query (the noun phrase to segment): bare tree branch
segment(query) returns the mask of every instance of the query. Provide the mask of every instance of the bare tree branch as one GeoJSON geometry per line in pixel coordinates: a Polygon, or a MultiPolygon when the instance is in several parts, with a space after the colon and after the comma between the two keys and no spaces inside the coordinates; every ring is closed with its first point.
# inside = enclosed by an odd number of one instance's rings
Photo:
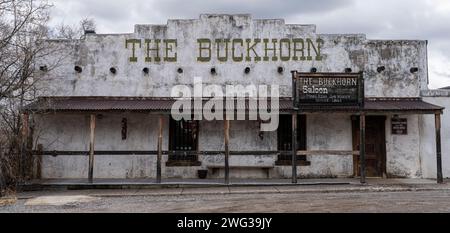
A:
{"type": "Polygon", "coordinates": [[[56,43],[54,39],[73,40],[76,44],[76,40],[83,39],[85,32],[95,30],[95,20],[86,18],[81,20],[79,26],[69,26],[62,24],[54,28],[48,28],[49,12],[51,5],[45,0],[0,0],[0,184],[16,181],[20,174],[18,168],[20,157],[22,119],[20,113],[24,106],[31,102],[36,100],[38,93],[45,92],[46,85],[37,85],[41,82],[46,82],[47,77],[44,72],[50,72],[60,66],[64,61],[66,57],[71,55],[71,49],[63,48],[56,43]],[[46,71],[40,71],[41,61],[46,61],[46,71]]]}

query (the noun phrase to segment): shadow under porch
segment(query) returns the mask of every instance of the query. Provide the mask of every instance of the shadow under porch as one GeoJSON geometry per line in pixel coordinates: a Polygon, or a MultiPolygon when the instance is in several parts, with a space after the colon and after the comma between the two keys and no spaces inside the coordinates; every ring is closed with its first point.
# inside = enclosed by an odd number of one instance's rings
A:
{"type": "MultiPolygon", "coordinates": [[[[225,184],[231,184],[236,181],[230,178],[230,169],[234,166],[249,166],[247,165],[229,163],[231,156],[243,156],[247,154],[256,155],[268,155],[277,156],[281,153],[291,154],[291,183],[297,183],[297,166],[308,165],[308,161],[294,161],[299,156],[313,156],[322,154],[345,155],[349,156],[358,155],[361,151],[351,150],[303,150],[281,151],[277,150],[271,151],[231,151],[230,146],[230,121],[222,121],[223,133],[223,150],[213,151],[200,151],[197,146],[196,151],[172,151],[163,149],[164,120],[168,118],[168,112],[174,101],[168,99],[138,98],[121,98],[117,99],[88,97],[84,98],[66,98],[55,98],[51,107],[34,107],[23,115],[26,123],[30,114],[54,113],[52,114],[64,113],[68,114],[75,113],[82,114],[89,116],[88,121],[89,145],[89,151],[45,151],[43,147],[35,150],[25,145],[23,151],[24,157],[37,157],[37,165],[42,161],[40,156],[82,156],[86,161],[87,182],[94,184],[96,179],[94,173],[94,161],[102,156],[119,156],[123,154],[140,155],[156,158],[156,163],[152,163],[151,167],[156,167],[156,174],[154,182],[158,183],[167,182],[162,175],[163,163],[167,163],[162,156],[195,156],[221,156],[223,160],[223,168],[224,174],[221,180],[225,184]],[[152,116],[156,116],[152,124],[157,126],[154,131],[158,134],[148,139],[149,143],[156,144],[156,150],[152,151],[100,151],[95,149],[97,114],[104,111],[113,112],[136,112],[145,113],[152,116]],[[74,106],[80,106],[83,108],[73,110],[74,106]]],[[[382,100],[372,99],[366,100],[365,111],[345,109],[303,109],[301,114],[323,114],[338,113],[355,114],[362,116],[373,114],[393,114],[397,113],[404,114],[436,114],[436,143],[440,143],[439,133],[441,108],[424,102],[417,98],[403,99],[397,99],[382,100]]],[[[297,124],[298,114],[292,114],[292,100],[283,98],[280,102],[280,111],[292,117],[292,139],[293,146],[297,143],[297,126],[293,123],[297,124]]],[[[23,130],[24,138],[28,139],[29,127],[27,123],[23,130]]],[[[438,161],[438,182],[442,182],[442,171],[439,176],[440,159],[438,161]]],[[[271,169],[270,165],[276,168],[277,164],[269,164],[260,169],[271,169]]],[[[364,117],[360,117],[360,126],[364,126],[364,117]]],[[[116,181],[126,182],[121,178],[116,181]]],[[[145,180],[153,183],[153,179],[145,180]]],[[[30,144],[25,141],[24,145],[30,144]]],[[[362,184],[366,181],[361,179],[362,184]]],[[[184,167],[186,164],[179,165],[184,167]]]]}

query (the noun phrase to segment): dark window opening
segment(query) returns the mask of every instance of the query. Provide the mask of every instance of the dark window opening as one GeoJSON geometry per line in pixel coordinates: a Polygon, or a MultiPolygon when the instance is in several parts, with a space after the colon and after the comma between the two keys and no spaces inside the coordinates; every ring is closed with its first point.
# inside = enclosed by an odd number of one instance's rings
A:
{"type": "MultiPolygon", "coordinates": [[[[197,152],[198,144],[198,121],[185,121],[187,120],[176,121],[171,118],[170,120],[169,133],[169,150],[174,153],[169,153],[169,158],[168,163],[175,162],[198,162],[198,155],[194,152],[197,152]]],[[[175,164],[172,163],[172,165],[177,165],[175,164]]],[[[186,164],[189,165],[194,165],[192,164],[186,164]]]]}
{"type": "MultiPolygon", "coordinates": [[[[280,115],[279,125],[277,133],[278,137],[278,150],[279,152],[278,159],[275,164],[280,166],[287,165],[292,165],[292,115],[280,115]]],[[[298,115],[297,120],[297,150],[306,150],[306,115],[298,115]]],[[[309,165],[309,162],[306,161],[306,155],[297,155],[297,163],[301,165],[309,165]]]]}

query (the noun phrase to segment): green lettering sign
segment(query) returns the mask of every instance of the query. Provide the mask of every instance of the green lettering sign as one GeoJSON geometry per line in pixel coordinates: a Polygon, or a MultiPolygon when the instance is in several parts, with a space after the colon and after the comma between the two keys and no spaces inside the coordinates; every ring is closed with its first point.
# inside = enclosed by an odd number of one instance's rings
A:
{"type": "Polygon", "coordinates": [[[289,61],[291,56],[291,52],[290,39],[284,38],[280,40],[280,60],[283,61],[289,61]],[[286,45],[287,49],[287,56],[283,55],[283,45],[286,45]]]}
{"type": "MultiPolygon", "coordinates": [[[[216,61],[223,62],[228,62],[230,55],[233,62],[245,62],[274,61],[281,61],[286,62],[291,60],[294,61],[323,61],[322,49],[325,42],[320,38],[313,39],[309,38],[283,38],[279,39],[271,38],[266,38],[262,39],[256,38],[252,39],[232,38],[231,39],[225,38],[210,39],[206,38],[200,38],[196,40],[198,52],[196,60],[200,62],[212,62],[216,61]],[[231,56],[229,48],[231,45],[231,56]],[[258,55],[264,53],[263,57],[258,55]]],[[[145,49],[142,51],[145,55],[144,62],[177,62],[177,48],[178,44],[176,39],[143,39],[145,49]]],[[[137,62],[138,60],[136,48],[142,48],[142,39],[125,39],[125,49],[131,49],[131,56],[127,59],[131,62],[137,62]]]]}
{"type": "Polygon", "coordinates": [[[252,50],[254,55],[254,61],[257,62],[257,61],[261,61],[261,56],[260,58],[255,50],[256,45],[262,41],[260,39],[256,39],[252,40],[254,41],[253,45],[250,46],[252,39],[246,39],[247,45],[247,54],[246,61],[251,61],[250,50],[252,50]]]}
{"type": "Polygon", "coordinates": [[[293,52],[293,57],[291,58],[295,61],[298,61],[299,59],[298,55],[297,57],[297,52],[300,52],[301,54],[300,60],[302,61],[306,60],[304,49],[304,40],[302,39],[294,39],[292,40],[294,45],[293,52]]]}
{"type": "Polygon", "coordinates": [[[128,45],[131,44],[132,46],[131,45],[132,52],[132,56],[128,58],[130,62],[137,62],[138,60],[135,53],[136,48],[136,44],[139,44],[139,48],[141,48],[141,40],[137,39],[126,39],[125,44],[125,48],[128,49],[128,45]]]}
{"type": "Polygon", "coordinates": [[[169,55],[169,52],[173,52],[175,47],[176,49],[177,47],[177,40],[173,39],[166,39],[162,41],[165,43],[165,54],[164,61],[169,62],[176,62],[177,60],[177,52],[175,52],[171,55],[169,55]]]}
{"type": "Polygon", "coordinates": [[[242,62],[243,60],[243,58],[244,56],[242,52],[239,56],[236,56],[236,46],[238,43],[241,47],[242,50],[244,42],[242,39],[233,39],[232,44],[232,58],[234,62],[242,62]]]}
{"type": "Polygon", "coordinates": [[[197,39],[198,46],[199,50],[199,54],[197,58],[197,61],[204,62],[209,62],[211,59],[211,43],[210,39],[203,38],[201,39],[197,39]],[[207,56],[203,56],[203,51],[205,51],[207,52],[207,56]]]}
{"type": "Polygon", "coordinates": [[[230,41],[229,39],[216,39],[215,41],[217,49],[217,59],[222,62],[226,62],[228,59],[228,45],[230,41]],[[220,54],[220,47],[221,43],[224,43],[225,45],[225,50],[224,54],[226,55],[222,56],[220,54]]]}
{"type": "Polygon", "coordinates": [[[264,43],[264,53],[265,55],[263,59],[265,60],[263,61],[269,61],[268,51],[272,51],[273,52],[272,61],[277,61],[278,59],[278,57],[276,55],[276,47],[277,39],[272,39],[273,46],[272,48],[268,48],[269,39],[263,39],[264,43]]]}
{"type": "Polygon", "coordinates": [[[307,47],[308,53],[307,60],[313,60],[313,58],[311,55],[311,49],[314,50],[316,57],[315,55],[315,60],[320,61],[322,60],[321,52],[321,48],[323,44],[323,40],[319,38],[319,39],[316,40],[317,44],[317,47],[315,46],[313,41],[312,40],[308,38],[306,41],[307,41],[307,47]]]}
{"type": "Polygon", "coordinates": [[[146,48],[146,52],[145,62],[151,62],[152,60],[150,54],[152,51],[155,52],[156,56],[154,57],[154,61],[156,62],[160,62],[161,60],[160,56],[159,55],[159,45],[161,41],[162,40],[156,39],[155,40],[155,47],[151,48],[150,45],[152,41],[153,40],[147,39],[145,40],[146,48]]]}

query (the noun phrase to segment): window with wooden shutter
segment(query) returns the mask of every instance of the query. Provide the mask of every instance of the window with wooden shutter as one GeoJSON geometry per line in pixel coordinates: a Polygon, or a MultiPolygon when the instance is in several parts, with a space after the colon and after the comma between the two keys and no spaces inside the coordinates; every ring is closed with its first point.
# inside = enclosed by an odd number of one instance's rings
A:
{"type": "MultiPolygon", "coordinates": [[[[278,148],[279,154],[275,165],[284,166],[292,165],[292,115],[280,115],[279,126],[277,131],[278,143],[278,148]]],[[[297,150],[306,150],[306,115],[298,115],[297,120],[297,124],[298,128],[297,131],[297,150]]],[[[297,155],[298,164],[303,165],[309,165],[309,162],[306,161],[306,155],[297,155]]]]}

